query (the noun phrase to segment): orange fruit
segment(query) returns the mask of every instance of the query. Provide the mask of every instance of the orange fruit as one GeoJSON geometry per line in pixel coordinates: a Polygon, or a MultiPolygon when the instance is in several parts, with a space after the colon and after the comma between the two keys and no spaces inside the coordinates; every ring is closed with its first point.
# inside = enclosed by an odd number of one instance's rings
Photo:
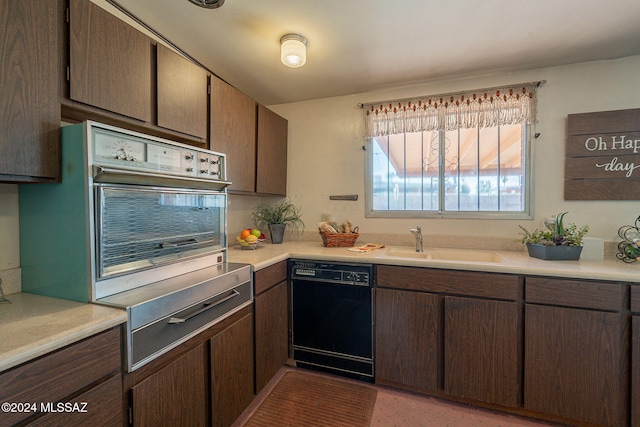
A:
{"type": "Polygon", "coordinates": [[[240,237],[243,239],[244,239],[251,234],[251,230],[249,229],[245,229],[240,233],[240,237]]]}

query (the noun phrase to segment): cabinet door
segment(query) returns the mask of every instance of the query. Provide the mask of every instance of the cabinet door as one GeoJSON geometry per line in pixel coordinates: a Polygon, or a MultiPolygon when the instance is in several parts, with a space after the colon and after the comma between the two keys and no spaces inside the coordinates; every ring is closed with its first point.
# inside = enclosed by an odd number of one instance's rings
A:
{"type": "Polygon", "coordinates": [[[206,357],[205,345],[201,344],[181,357],[147,378],[133,387],[131,392],[132,400],[133,426],[204,426],[208,424],[207,380],[206,357]]]}
{"type": "MultiPolygon", "coordinates": [[[[41,426],[45,427],[85,426],[122,426],[124,420],[122,408],[123,404],[122,384],[121,375],[119,374],[72,399],[66,399],[63,403],[72,405],[55,412],[50,412],[27,425],[31,427],[41,426]]],[[[43,403],[57,409],[57,402],[45,402],[43,403]]]]}
{"type": "Polygon", "coordinates": [[[534,305],[525,305],[525,331],[524,404],[525,408],[569,419],[609,426],[622,426],[627,424],[628,348],[624,339],[624,314],[534,305]]]}
{"type": "Polygon", "coordinates": [[[207,71],[163,45],[157,45],[157,122],[158,126],[206,139],[207,135],[207,71]]]}
{"type": "Polygon", "coordinates": [[[447,394],[514,407],[519,406],[520,386],[518,357],[519,353],[520,320],[518,304],[514,302],[497,301],[456,297],[445,297],[444,356],[444,389],[447,394]]]}
{"type": "Polygon", "coordinates": [[[287,157],[288,121],[262,105],[258,105],[258,111],[257,144],[257,165],[256,192],[265,194],[286,195],[287,157]]]}
{"type": "Polygon", "coordinates": [[[151,40],[143,34],[88,0],[70,0],[70,99],[146,122],[151,122],[151,40]]]}
{"type": "Polygon", "coordinates": [[[227,179],[233,183],[227,188],[233,191],[255,192],[256,178],[256,105],[255,101],[213,75],[211,81],[210,110],[210,150],[226,153],[227,171],[227,179]]]}
{"type": "Polygon", "coordinates": [[[0,26],[3,34],[0,38],[0,63],[4,70],[0,74],[0,160],[0,181],[53,181],[59,178],[60,151],[59,147],[61,62],[62,6],[60,1],[21,0],[0,0],[0,26]]]}
{"type": "Polygon", "coordinates": [[[633,344],[632,355],[632,366],[631,370],[632,374],[632,386],[631,395],[632,409],[631,407],[632,417],[631,426],[636,427],[640,427],[640,316],[632,316],[632,340],[633,344]]]}
{"type": "Polygon", "coordinates": [[[280,284],[255,297],[255,332],[256,354],[256,394],[260,391],[286,362],[288,357],[288,303],[287,282],[281,282],[280,284]]]}
{"type": "Polygon", "coordinates": [[[253,317],[250,313],[210,339],[211,352],[211,409],[213,426],[229,427],[251,402],[254,396],[254,374],[253,317]]]}
{"type": "Polygon", "coordinates": [[[439,388],[438,360],[440,351],[440,312],[437,295],[377,288],[375,294],[376,302],[375,315],[376,327],[376,362],[375,371],[377,383],[389,383],[395,385],[402,385],[409,389],[420,390],[434,390],[439,388]]]}

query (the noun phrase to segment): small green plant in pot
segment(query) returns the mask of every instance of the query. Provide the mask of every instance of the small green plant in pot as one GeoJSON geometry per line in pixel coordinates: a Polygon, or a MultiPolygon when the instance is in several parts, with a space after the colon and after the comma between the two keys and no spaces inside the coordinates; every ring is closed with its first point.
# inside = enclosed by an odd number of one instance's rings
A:
{"type": "Polygon", "coordinates": [[[305,227],[304,223],[301,218],[301,212],[300,208],[294,205],[288,198],[278,203],[269,205],[261,205],[255,208],[252,213],[253,222],[259,227],[268,227],[271,235],[271,242],[275,244],[282,243],[284,233],[286,226],[289,226],[290,231],[295,234],[303,231],[305,227]]]}
{"type": "Polygon", "coordinates": [[[557,260],[566,259],[571,259],[578,260],[582,247],[582,240],[590,228],[586,225],[579,228],[573,223],[564,224],[564,217],[568,212],[556,214],[553,224],[547,223],[543,229],[537,229],[530,231],[519,225],[519,228],[523,231],[521,241],[522,243],[526,244],[530,256],[543,259],[553,259],[557,260]]]}

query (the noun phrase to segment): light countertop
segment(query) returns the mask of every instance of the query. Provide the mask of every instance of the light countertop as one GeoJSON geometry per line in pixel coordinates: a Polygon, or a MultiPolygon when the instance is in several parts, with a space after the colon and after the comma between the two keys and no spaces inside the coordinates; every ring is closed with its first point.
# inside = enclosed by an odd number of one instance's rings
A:
{"type": "MultiPolygon", "coordinates": [[[[396,247],[391,246],[365,253],[350,252],[347,248],[329,248],[322,246],[322,242],[310,241],[286,241],[281,244],[272,244],[266,243],[254,250],[243,250],[238,246],[231,246],[228,251],[228,261],[252,264],[256,271],[289,258],[297,258],[327,261],[354,262],[464,270],[576,278],[640,283],[640,263],[627,264],[613,257],[606,257],[602,260],[550,261],[530,257],[526,251],[485,251],[494,253],[503,258],[505,262],[479,262],[440,260],[388,257],[386,251],[396,247]]],[[[401,247],[410,253],[411,247],[401,247]]],[[[425,253],[433,248],[424,247],[425,253]]],[[[362,244],[356,241],[356,246],[362,244]]]]}
{"type": "Polygon", "coordinates": [[[13,302],[0,304],[0,372],[118,325],[127,321],[126,311],[100,305],[84,303],[26,293],[15,293],[6,296],[13,302]]]}
{"type": "MultiPolygon", "coordinates": [[[[640,283],[640,263],[626,264],[613,257],[608,257],[603,260],[547,261],[529,257],[525,251],[487,251],[501,256],[504,262],[478,262],[389,257],[386,251],[399,247],[391,246],[364,253],[349,252],[347,248],[327,248],[317,241],[292,241],[274,245],[267,243],[255,250],[241,250],[239,246],[231,246],[228,251],[228,261],[251,264],[256,271],[290,258],[296,258],[339,262],[366,263],[462,270],[575,278],[640,283]]],[[[127,318],[125,311],[100,305],[83,303],[25,293],[7,295],[13,304],[0,304],[0,372],[125,322],[127,318]]],[[[400,247],[410,253],[411,247],[400,247]]],[[[425,247],[426,253],[433,248],[425,247]]]]}

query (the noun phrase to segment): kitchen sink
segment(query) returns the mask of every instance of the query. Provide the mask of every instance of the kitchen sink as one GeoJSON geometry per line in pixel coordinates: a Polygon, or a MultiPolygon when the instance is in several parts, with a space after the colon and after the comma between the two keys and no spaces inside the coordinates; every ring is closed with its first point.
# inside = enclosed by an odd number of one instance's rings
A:
{"type": "Polygon", "coordinates": [[[409,258],[428,259],[428,252],[416,252],[415,249],[395,247],[391,247],[386,251],[385,256],[391,257],[404,258],[409,258]]]}
{"type": "Polygon", "coordinates": [[[430,259],[478,262],[502,262],[506,261],[502,257],[495,253],[491,252],[476,250],[443,249],[436,249],[436,250],[429,251],[430,259]]]}
{"type": "Polygon", "coordinates": [[[501,256],[493,252],[479,250],[457,249],[429,249],[421,253],[410,247],[392,247],[387,249],[384,256],[394,258],[417,259],[429,260],[448,261],[473,262],[480,262],[501,263],[506,261],[501,256]]]}

